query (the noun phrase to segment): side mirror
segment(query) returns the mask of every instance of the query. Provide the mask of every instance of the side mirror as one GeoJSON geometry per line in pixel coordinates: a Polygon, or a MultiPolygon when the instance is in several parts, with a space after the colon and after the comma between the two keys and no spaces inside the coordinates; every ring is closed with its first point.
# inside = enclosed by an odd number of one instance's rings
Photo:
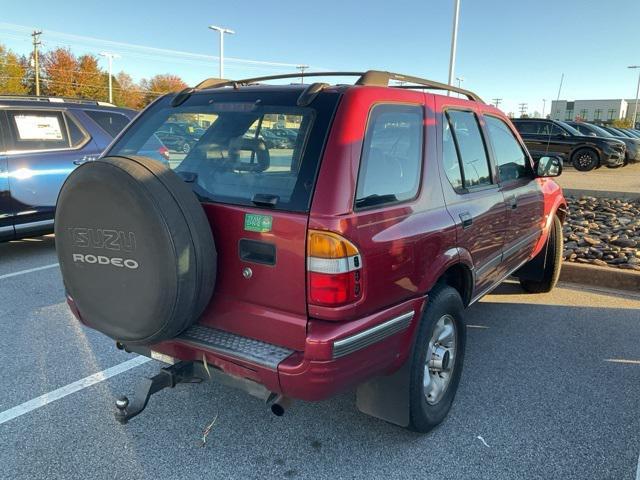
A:
{"type": "Polygon", "coordinates": [[[563,166],[563,161],[561,157],[557,156],[542,156],[538,161],[536,169],[536,173],[537,177],[555,177],[559,176],[562,172],[563,166]]]}

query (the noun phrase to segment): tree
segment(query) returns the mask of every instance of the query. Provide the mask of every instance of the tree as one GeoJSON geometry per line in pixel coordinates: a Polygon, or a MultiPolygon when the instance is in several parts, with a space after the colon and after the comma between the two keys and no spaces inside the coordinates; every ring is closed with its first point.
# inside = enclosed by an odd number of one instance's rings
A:
{"type": "Polygon", "coordinates": [[[43,55],[43,59],[44,71],[46,79],[46,87],[45,91],[49,95],[74,97],[76,94],[76,79],[78,68],[78,62],[76,58],[69,49],[62,48],[58,48],[43,55]]]}
{"type": "Polygon", "coordinates": [[[145,92],[133,81],[132,77],[124,72],[122,71],[117,74],[113,80],[114,101],[117,105],[135,109],[141,109],[145,104],[145,92]]]}
{"type": "Polygon", "coordinates": [[[10,50],[8,50],[2,45],[0,45],[0,94],[15,94],[20,95],[28,93],[28,88],[24,82],[27,69],[26,60],[21,58],[10,50]]]}
{"type": "Polygon", "coordinates": [[[161,74],[155,76],[148,80],[144,79],[139,83],[144,91],[145,89],[144,103],[145,105],[151,102],[155,98],[166,93],[179,91],[187,87],[187,85],[179,76],[170,74],[161,74]]]}
{"type": "Polygon", "coordinates": [[[99,100],[108,98],[108,77],[106,73],[99,68],[98,60],[95,56],[87,54],[78,58],[76,74],[75,75],[76,95],[81,98],[99,100]]]}

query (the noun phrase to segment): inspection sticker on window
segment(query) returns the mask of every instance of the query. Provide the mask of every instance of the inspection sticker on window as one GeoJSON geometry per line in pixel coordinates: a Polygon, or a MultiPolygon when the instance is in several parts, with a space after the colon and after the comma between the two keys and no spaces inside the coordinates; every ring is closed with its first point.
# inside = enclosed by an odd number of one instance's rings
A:
{"type": "Polygon", "coordinates": [[[63,136],[61,127],[58,116],[49,116],[17,115],[14,117],[20,140],[62,140],[63,136]]]}
{"type": "Polygon", "coordinates": [[[270,232],[272,227],[272,216],[268,215],[254,214],[245,214],[244,229],[247,231],[262,232],[260,233],[270,232]]]}

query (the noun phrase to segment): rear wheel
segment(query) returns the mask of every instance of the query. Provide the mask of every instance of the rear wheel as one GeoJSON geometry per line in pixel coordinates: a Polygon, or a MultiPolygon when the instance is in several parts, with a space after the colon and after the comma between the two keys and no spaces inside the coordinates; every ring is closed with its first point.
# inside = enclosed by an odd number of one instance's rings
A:
{"type": "Polygon", "coordinates": [[[190,152],[191,148],[190,144],[187,142],[185,142],[182,146],[181,150],[182,150],[183,153],[187,154],[190,152]]]}
{"type": "MultiPolygon", "coordinates": [[[[520,279],[520,283],[524,290],[530,293],[546,293],[551,291],[557,284],[560,274],[562,264],[563,242],[562,225],[559,218],[555,215],[551,228],[547,244],[539,254],[545,257],[541,263],[543,269],[542,273],[541,280],[520,279]]],[[[533,258],[530,262],[540,261],[540,259],[533,258]]]]}
{"type": "Polygon", "coordinates": [[[574,168],[580,171],[589,171],[595,169],[599,164],[599,158],[597,152],[589,148],[580,148],[573,154],[571,158],[574,168]]]}
{"type": "Polygon", "coordinates": [[[438,285],[430,293],[428,303],[419,327],[413,352],[410,376],[410,422],[408,428],[418,432],[427,432],[443,421],[451,408],[460,379],[463,363],[465,343],[465,333],[462,314],[464,307],[460,295],[453,287],[438,285]]]}

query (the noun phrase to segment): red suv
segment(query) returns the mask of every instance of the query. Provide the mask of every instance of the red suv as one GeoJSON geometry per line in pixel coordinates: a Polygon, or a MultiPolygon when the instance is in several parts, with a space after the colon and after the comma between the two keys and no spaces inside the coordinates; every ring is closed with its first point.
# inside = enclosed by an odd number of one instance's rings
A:
{"type": "Polygon", "coordinates": [[[356,84],[264,85],[265,80],[296,78],[293,74],[236,81],[210,79],[193,88],[157,99],[122,132],[101,159],[77,168],[62,188],[55,223],[57,247],[69,305],[80,321],[114,339],[118,348],[156,358],[171,364],[140,387],[131,403],[125,396],[116,401],[116,418],[123,423],[140,413],[153,393],[176,384],[214,378],[264,399],[275,414],[283,414],[289,399],[319,400],[357,386],[357,406],[363,412],[424,433],[445,419],[460,380],[465,344],[464,309],[514,274],[528,292],[547,292],[556,284],[561,266],[562,226],[567,209],[560,187],[549,178],[561,174],[562,164],[558,157],[543,157],[534,163],[508,117],[470,92],[432,81],[386,72],[316,74],[324,77],[358,75],[356,84]],[[167,122],[197,124],[204,130],[189,152],[171,153],[171,168],[145,156],[143,147],[167,122]],[[429,93],[433,89],[457,92],[468,99],[429,93]],[[289,142],[269,145],[265,139],[283,134],[289,142]]]}

